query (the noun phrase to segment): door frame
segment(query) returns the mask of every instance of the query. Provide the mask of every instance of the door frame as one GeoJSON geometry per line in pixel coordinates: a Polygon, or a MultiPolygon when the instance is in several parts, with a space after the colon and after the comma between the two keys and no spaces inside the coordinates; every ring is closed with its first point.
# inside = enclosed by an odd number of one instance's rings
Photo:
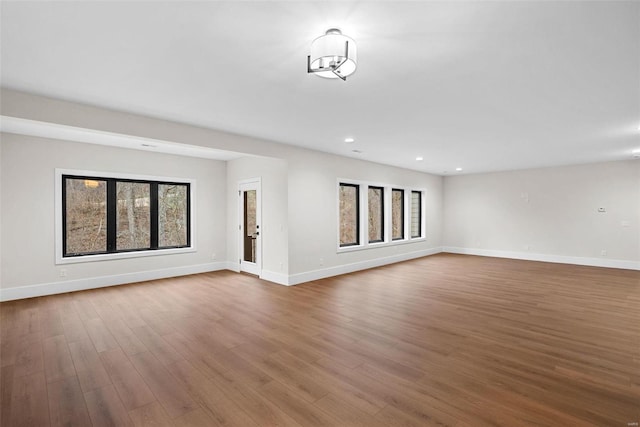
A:
{"type": "Polygon", "coordinates": [[[261,276],[262,272],[262,241],[263,233],[261,209],[262,205],[261,194],[261,177],[256,177],[238,181],[238,249],[239,271],[261,276]],[[244,202],[243,191],[256,190],[256,223],[259,227],[256,242],[256,263],[244,261],[244,202]]]}

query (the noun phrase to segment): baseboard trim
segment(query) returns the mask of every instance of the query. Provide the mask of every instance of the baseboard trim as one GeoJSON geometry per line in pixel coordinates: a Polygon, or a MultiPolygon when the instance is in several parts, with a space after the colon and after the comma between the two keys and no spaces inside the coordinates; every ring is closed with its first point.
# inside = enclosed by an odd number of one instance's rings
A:
{"type": "Polygon", "coordinates": [[[236,262],[231,261],[227,261],[229,262],[226,262],[226,269],[234,272],[238,273],[241,271],[240,268],[240,264],[236,262]]]}
{"type": "Polygon", "coordinates": [[[261,279],[278,284],[282,285],[289,286],[289,276],[285,274],[270,271],[266,270],[262,270],[260,277],[261,279]]]}
{"type": "Polygon", "coordinates": [[[296,285],[312,281],[363,270],[413,259],[436,254],[442,252],[442,247],[433,248],[401,254],[388,257],[374,259],[317,270],[289,275],[288,281],[288,285],[296,285]]]}
{"type": "Polygon", "coordinates": [[[516,259],[534,261],[569,264],[610,268],[636,270],[640,270],[640,262],[638,261],[596,258],[567,256],[531,253],[470,248],[450,247],[443,247],[443,252],[450,253],[472,255],[492,257],[516,259]]]}
{"type": "MultiPolygon", "coordinates": [[[[266,270],[262,270],[261,279],[281,285],[290,286],[381,266],[445,252],[450,253],[525,260],[635,270],[640,270],[640,262],[636,261],[538,254],[508,251],[453,247],[436,247],[428,249],[322,269],[289,275],[266,270]]],[[[240,271],[238,263],[224,261],[197,265],[98,277],[40,284],[0,289],[0,301],[8,301],[105,287],[214,271],[223,270],[240,271]]]]}
{"type": "Polygon", "coordinates": [[[227,262],[215,262],[205,264],[146,271],[116,275],[104,276],[90,278],[40,284],[0,289],[0,301],[8,301],[43,296],[105,287],[180,276],[214,271],[228,269],[227,262]]]}

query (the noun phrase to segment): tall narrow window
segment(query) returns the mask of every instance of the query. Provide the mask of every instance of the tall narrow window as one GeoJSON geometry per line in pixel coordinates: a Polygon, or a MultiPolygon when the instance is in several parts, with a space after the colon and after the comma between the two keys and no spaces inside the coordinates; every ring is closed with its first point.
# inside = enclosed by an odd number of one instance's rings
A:
{"type": "Polygon", "coordinates": [[[179,247],[187,245],[188,238],[189,198],[186,184],[158,184],[158,215],[159,239],[158,246],[162,248],[173,247],[179,247]]]}
{"type": "Polygon", "coordinates": [[[340,247],[359,245],[359,185],[341,183],[339,187],[340,231],[340,247]]]}
{"type": "Polygon", "coordinates": [[[384,241],[384,188],[380,187],[370,187],[368,189],[368,241],[371,243],[384,241]]]}
{"type": "Polygon", "coordinates": [[[422,193],[419,191],[411,191],[411,238],[417,238],[422,237],[422,229],[421,231],[422,223],[422,199],[421,201],[422,193]]]}
{"type": "Polygon", "coordinates": [[[392,218],[392,240],[400,240],[404,239],[404,190],[398,189],[392,189],[392,210],[391,214],[392,218]]]}
{"type": "Polygon", "coordinates": [[[124,250],[149,249],[151,245],[150,236],[150,183],[126,182],[116,182],[117,199],[116,210],[117,223],[116,242],[116,250],[124,250]]]}
{"type": "Polygon", "coordinates": [[[63,219],[63,233],[66,245],[65,253],[76,255],[106,252],[107,248],[107,184],[105,180],[91,179],[66,179],[63,183],[63,199],[66,204],[63,219]]]}

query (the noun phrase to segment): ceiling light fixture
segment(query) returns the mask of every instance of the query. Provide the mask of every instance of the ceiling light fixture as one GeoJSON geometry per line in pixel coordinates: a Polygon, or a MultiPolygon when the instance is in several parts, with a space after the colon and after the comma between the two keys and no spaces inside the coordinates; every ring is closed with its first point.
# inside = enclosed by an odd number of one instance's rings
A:
{"type": "Polygon", "coordinates": [[[357,50],[355,41],[349,37],[343,35],[339,29],[331,28],[326,31],[325,35],[319,37],[314,40],[311,45],[311,54],[308,55],[307,62],[308,73],[315,74],[321,77],[333,79],[338,78],[346,81],[346,78],[355,72],[357,65],[357,50]]]}
{"type": "Polygon", "coordinates": [[[420,157],[416,157],[416,161],[423,161],[423,157],[419,156],[420,157]]]}
{"type": "Polygon", "coordinates": [[[461,167],[457,167],[455,170],[459,172],[463,170],[461,167]]]}
{"type": "Polygon", "coordinates": [[[355,142],[355,139],[351,137],[348,137],[344,139],[345,143],[351,143],[355,142]]]}

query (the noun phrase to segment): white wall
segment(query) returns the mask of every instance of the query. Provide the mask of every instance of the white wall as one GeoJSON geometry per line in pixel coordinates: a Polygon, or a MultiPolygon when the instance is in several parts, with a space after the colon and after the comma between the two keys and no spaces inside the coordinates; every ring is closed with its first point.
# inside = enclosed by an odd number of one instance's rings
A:
{"type": "Polygon", "coordinates": [[[289,159],[289,263],[293,283],[353,270],[418,256],[422,256],[440,251],[442,223],[442,177],[323,153],[307,151],[292,153],[289,159]],[[339,178],[399,186],[403,186],[426,190],[426,240],[396,245],[379,247],[350,252],[337,252],[337,184],[339,178]]]}
{"type": "Polygon", "coordinates": [[[8,134],[1,134],[0,157],[2,189],[1,196],[2,269],[0,277],[3,299],[9,299],[15,296],[40,294],[99,286],[202,271],[208,271],[226,266],[225,262],[217,264],[211,259],[214,252],[223,262],[226,257],[226,162],[209,160],[86,144],[8,134]],[[189,253],[71,264],[56,267],[55,258],[54,184],[56,168],[196,179],[195,214],[195,240],[197,251],[189,253]],[[60,278],[60,268],[64,268],[67,274],[65,278],[60,278]]]}
{"type": "Polygon", "coordinates": [[[260,177],[261,181],[262,220],[260,225],[263,257],[262,264],[264,279],[280,282],[286,282],[289,269],[288,259],[287,164],[286,160],[261,157],[245,157],[227,162],[227,258],[234,269],[238,269],[237,262],[239,255],[239,226],[238,181],[260,177]]]}
{"type": "MultiPolygon", "coordinates": [[[[276,242],[277,250],[265,255],[265,272],[278,274],[282,271],[289,277],[264,277],[272,280],[291,284],[433,253],[440,251],[442,219],[442,179],[436,176],[318,152],[275,142],[141,116],[8,90],[2,88],[2,115],[33,120],[207,147],[282,160],[288,165],[287,185],[276,192],[281,204],[284,199],[288,205],[287,214],[282,214],[280,222],[285,224],[284,230],[287,240],[288,260],[282,262],[281,249],[286,246],[276,242]],[[337,177],[427,188],[427,240],[423,242],[338,254],[336,250],[337,242],[336,181],[337,177]],[[323,258],[323,266],[319,266],[319,258],[323,258]],[[266,258],[274,254],[276,258],[266,258]]],[[[252,167],[264,167],[265,176],[273,172],[273,165],[264,164],[260,166],[246,159],[237,163],[231,162],[230,180],[253,173],[252,167]]],[[[227,231],[228,255],[235,253],[236,237],[227,231]]],[[[274,174],[275,183],[284,177],[274,174]]],[[[235,254],[228,262],[237,259],[235,254]]]]}
{"type": "Polygon", "coordinates": [[[638,268],[640,259],[640,161],[627,161],[494,173],[445,177],[444,183],[444,215],[446,219],[444,230],[444,245],[446,250],[459,252],[627,268],[638,268]],[[606,208],[606,213],[597,212],[600,207],[606,208]]]}

